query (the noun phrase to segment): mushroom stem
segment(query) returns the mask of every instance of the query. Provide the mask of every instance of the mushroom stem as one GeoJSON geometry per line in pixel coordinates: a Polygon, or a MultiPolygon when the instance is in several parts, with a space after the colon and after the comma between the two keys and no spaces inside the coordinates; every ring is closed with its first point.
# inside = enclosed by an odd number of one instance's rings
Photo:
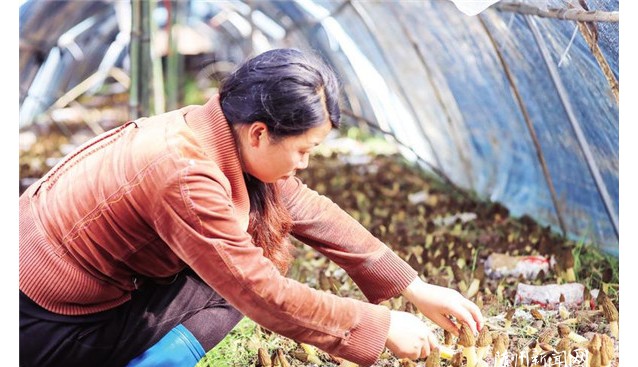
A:
{"type": "Polygon", "coordinates": [[[476,348],[475,346],[470,346],[468,347],[464,347],[462,351],[463,356],[466,358],[467,367],[475,367],[477,363],[478,359],[477,355],[476,348]]]}
{"type": "Polygon", "coordinates": [[[562,320],[566,320],[570,318],[570,313],[563,303],[559,304],[559,314],[562,320]]]}

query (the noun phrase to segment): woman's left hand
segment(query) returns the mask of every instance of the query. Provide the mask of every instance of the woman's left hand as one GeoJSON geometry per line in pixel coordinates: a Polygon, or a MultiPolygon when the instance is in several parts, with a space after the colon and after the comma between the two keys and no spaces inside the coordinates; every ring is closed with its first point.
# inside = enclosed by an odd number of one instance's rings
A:
{"type": "Polygon", "coordinates": [[[457,291],[450,288],[425,283],[418,277],[401,293],[407,300],[414,304],[421,313],[446,330],[457,336],[459,335],[459,329],[448,316],[453,316],[460,322],[466,323],[475,334],[483,327],[484,321],[483,316],[478,306],[468,299],[464,297],[457,291]]]}

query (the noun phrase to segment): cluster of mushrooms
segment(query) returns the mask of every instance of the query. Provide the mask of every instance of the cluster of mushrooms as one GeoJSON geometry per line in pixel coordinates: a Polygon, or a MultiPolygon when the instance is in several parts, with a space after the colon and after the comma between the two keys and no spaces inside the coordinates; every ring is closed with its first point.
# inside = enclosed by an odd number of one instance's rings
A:
{"type": "MultiPolygon", "coordinates": [[[[555,328],[548,328],[539,333],[537,338],[517,351],[510,350],[510,338],[508,333],[504,331],[491,331],[485,326],[476,338],[468,326],[462,323],[458,340],[454,341],[455,337],[446,331],[444,343],[432,352],[425,361],[425,367],[438,367],[442,365],[443,360],[447,360],[446,366],[459,367],[547,367],[551,366],[596,367],[611,367],[615,359],[615,353],[614,339],[606,334],[594,334],[591,340],[577,334],[566,324],[560,324],[555,328]]],[[[414,367],[418,366],[417,362],[403,358],[400,362],[401,367],[414,367]]]]}
{"type": "MultiPolygon", "coordinates": [[[[485,314],[504,316],[504,323],[490,331],[486,327],[478,337],[463,331],[455,344],[448,340],[425,361],[425,366],[551,366],[562,353],[564,361],[576,362],[584,351],[589,357],[584,367],[597,366],[597,358],[604,367],[617,360],[613,341],[618,339],[618,311],[611,299],[605,295],[605,285],[612,279],[612,268],[602,266],[598,282],[589,285],[602,286],[594,303],[586,285],[583,306],[578,310],[568,308],[561,302],[557,315],[543,321],[542,327],[524,326],[525,337],[517,337],[519,324],[512,327],[516,286],[521,281],[539,285],[549,283],[563,284],[577,281],[572,243],[527,216],[512,218],[507,208],[497,203],[482,203],[458,191],[450,190],[392,156],[377,156],[369,165],[344,164],[337,155],[314,158],[309,169],[299,174],[308,186],[329,197],[353,216],[383,241],[387,243],[430,283],[451,287],[477,303],[485,314]],[[514,278],[496,279],[485,276],[484,260],[492,253],[501,253],[513,256],[539,255],[555,259],[549,271],[542,271],[533,279],[514,278]],[[576,333],[581,312],[607,324],[604,328],[582,335],[576,333]],[[598,305],[596,311],[586,308],[589,304],[598,305]]],[[[395,299],[385,303],[391,308],[414,312],[412,304],[395,299]]],[[[543,315],[532,306],[528,311],[537,322],[543,315]]],[[[401,365],[409,366],[419,362],[400,360],[401,365]]]]}

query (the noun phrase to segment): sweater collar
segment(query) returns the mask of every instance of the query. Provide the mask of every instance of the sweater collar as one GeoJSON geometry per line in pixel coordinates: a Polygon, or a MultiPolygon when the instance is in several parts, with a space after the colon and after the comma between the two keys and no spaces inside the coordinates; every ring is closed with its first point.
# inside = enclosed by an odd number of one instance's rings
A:
{"type": "Polygon", "coordinates": [[[219,95],[215,95],[208,100],[204,105],[192,108],[188,108],[184,116],[186,122],[195,134],[206,154],[215,162],[231,184],[232,196],[232,200],[240,214],[247,217],[250,207],[246,185],[245,183],[238,150],[231,128],[222,111],[219,99],[219,95]]]}

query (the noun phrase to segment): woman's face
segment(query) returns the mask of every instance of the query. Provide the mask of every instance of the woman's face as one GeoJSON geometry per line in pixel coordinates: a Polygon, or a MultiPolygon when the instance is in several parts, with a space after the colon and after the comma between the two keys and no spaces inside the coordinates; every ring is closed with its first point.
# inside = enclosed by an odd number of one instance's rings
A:
{"type": "Polygon", "coordinates": [[[273,183],[280,179],[284,179],[295,175],[296,171],[307,168],[310,154],[313,148],[320,144],[326,137],[333,127],[328,119],[322,124],[308,130],[304,134],[274,139],[263,122],[255,122],[239,129],[240,143],[240,149],[244,171],[266,183],[273,183]]]}

